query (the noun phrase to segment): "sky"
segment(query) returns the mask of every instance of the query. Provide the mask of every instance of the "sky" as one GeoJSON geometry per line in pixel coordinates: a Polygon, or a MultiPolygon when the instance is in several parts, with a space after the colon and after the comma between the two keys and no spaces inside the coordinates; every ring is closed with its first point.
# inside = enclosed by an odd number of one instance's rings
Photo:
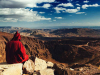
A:
{"type": "Polygon", "coordinates": [[[100,26],[100,0],[0,0],[0,26],[10,26],[17,27],[34,28],[44,28],[48,27],[63,26],[100,26]]]}

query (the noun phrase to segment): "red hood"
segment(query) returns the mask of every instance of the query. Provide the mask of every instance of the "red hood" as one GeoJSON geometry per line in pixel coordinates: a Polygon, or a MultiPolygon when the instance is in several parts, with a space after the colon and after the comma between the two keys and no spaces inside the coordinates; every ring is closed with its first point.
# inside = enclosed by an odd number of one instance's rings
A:
{"type": "Polygon", "coordinates": [[[20,41],[21,39],[20,33],[18,33],[18,30],[14,35],[13,39],[11,40],[16,40],[20,41]]]}

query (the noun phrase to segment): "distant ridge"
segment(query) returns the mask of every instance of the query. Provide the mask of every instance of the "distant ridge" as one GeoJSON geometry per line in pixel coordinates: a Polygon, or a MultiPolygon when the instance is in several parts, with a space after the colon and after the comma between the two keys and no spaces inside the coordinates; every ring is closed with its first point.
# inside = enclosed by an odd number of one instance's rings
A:
{"type": "Polygon", "coordinates": [[[12,28],[12,26],[0,26],[0,28],[12,28]]]}
{"type": "MultiPolygon", "coordinates": [[[[83,28],[96,29],[100,29],[100,26],[48,26],[50,27],[45,27],[35,28],[38,29],[64,29],[69,28],[67,29],[78,28],[83,28]]],[[[32,29],[32,28],[31,27],[31,29],[32,29]]]]}
{"type": "Polygon", "coordinates": [[[86,37],[92,37],[90,36],[95,37],[100,37],[100,29],[95,29],[81,28],[74,28],[70,29],[59,29],[55,30],[52,32],[50,32],[56,35],[60,35],[65,37],[66,36],[70,36],[68,35],[73,36],[73,35],[76,36],[81,37],[79,36],[86,37]]]}

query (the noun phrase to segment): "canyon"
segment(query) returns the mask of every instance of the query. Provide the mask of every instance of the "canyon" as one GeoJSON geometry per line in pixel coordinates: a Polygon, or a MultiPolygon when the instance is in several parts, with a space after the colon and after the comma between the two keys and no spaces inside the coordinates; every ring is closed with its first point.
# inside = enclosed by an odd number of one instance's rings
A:
{"type": "MultiPolygon", "coordinates": [[[[29,56],[30,57],[35,56],[33,57],[37,57],[46,61],[50,61],[50,62],[54,63],[54,65],[53,67],[55,70],[54,74],[57,75],[99,75],[100,73],[100,67],[99,69],[100,61],[100,45],[99,30],[87,29],[68,29],[64,29],[62,30],[47,30],[49,33],[49,35],[53,35],[48,37],[47,38],[46,34],[40,31],[41,32],[41,36],[39,33],[39,31],[37,32],[31,33],[31,35],[29,36],[21,35],[21,41],[24,46],[26,50],[26,52],[29,56]],[[74,36],[72,34],[78,35],[73,37],[74,36]],[[45,36],[42,35],[45,34],[45,36]],[[89,72],[86,71],[88,70],[89,72]],[[37,35],[39,36],[36,36],[37,35]]],[[[0,33],[0,63],[6,62],[6,53],[5,51],[6,43],[11,40],[14,35],[13,33],[1,32],[0,33]]],[[[43,29],[42,31],[44,31],[43,29]]]]}

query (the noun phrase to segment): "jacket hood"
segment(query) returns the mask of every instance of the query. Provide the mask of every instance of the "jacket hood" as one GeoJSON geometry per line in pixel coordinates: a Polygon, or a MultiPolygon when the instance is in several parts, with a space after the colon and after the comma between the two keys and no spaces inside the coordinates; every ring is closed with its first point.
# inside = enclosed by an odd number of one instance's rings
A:
{"type": "Polygon", "coordinates": [[[13,39],[11,40],[16,40],[20,41],[21,40],[21,36],[19,32],[18,34],[18,30],[14,35],[13,39]]]}

